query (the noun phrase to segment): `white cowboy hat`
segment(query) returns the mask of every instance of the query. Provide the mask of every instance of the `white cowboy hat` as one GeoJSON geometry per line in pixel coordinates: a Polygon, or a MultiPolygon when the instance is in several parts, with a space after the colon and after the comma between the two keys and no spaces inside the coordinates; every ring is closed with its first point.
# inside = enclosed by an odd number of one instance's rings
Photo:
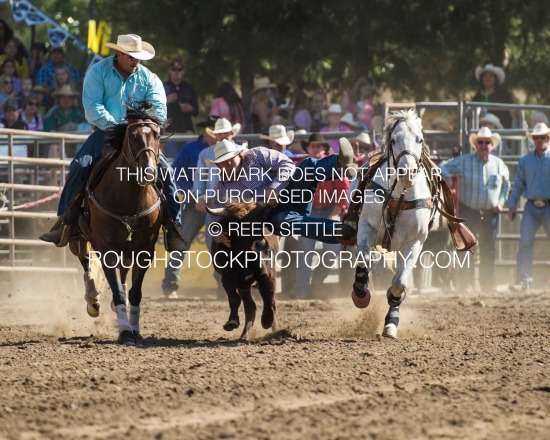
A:
{"type": "Polygon", "coordinates": [[[479,129],[477,134],[472,133],[469,137],[469,143],[475,151],[477,147],[476,143],[479,138],[486,139],[491,139],[492,143],[495,148],[500,144],[501,139],[499,135],[495,133],[493,134],[488,127],[483,127],[479,129]]]}
{"type": "Polygon", "coordinates": [[[211,136],[218,134],[228,133],[231,132],[235,135],[239,132],[241,128],[241,124],[237,123],[232,126],[230,121],[225,118],[220,118],[216,120],[213,130],[207,126],[205,130],[211,136]]]}
{"type": "Polygon", "coordinates": [[[357,141],[370,145],[371,143],[371,139],[368,133],[366,132],[361,132],[356,138],[357,141]]]}
{"type": "Polygon", "coordinates": [[[127,34],[125,35],[118,35],[116,44],[111,42],[105,43],[105,46],[121,52],[140,60],[151,60],[155,55],[155,50],[152,45],[142,40],[140,36],[133,34],[127,34]]]}
{"type": "Polygon", "coordinates": [[[331,104],[328,108],[326,112],[328,113],[326,114],[342,114],[342,109],[340,104],[331,104]]]}
{"type": "Polygon", "coordinates": [[[256,80],[254,80],[254,87],[251,93],[255,93],[260,90],[270,88],[275,88],[278,86],[275,84],[270,82],[269,78],[267,77],[261,77],[256,80]]]}
{"type": "Polygon", "coordinates": [[[495,66],[492,64],[487,64],[483,67],[479,66],[475,69],[475,75],[477,80],[479,81],[485,72],[489,72],[493,73],[496,77],[500,85],[504,83],[505,79],[505,72],[501,67],[495,66]]]}
{"type": "Polygon", "coordinates": [[[493,125],[495,129],[503,129],[503,126],[499,118],[495,115],[491,113],[488,113],[481,117],[479,121],[481,123],[489,123],[493,125]]]}
{"type": "Polygon", "coordinates": [[[353,128],[360,128],[361,124],[353,119],[353,116],[351,112],[347,112],[340,120],[340,122],[345,124],[353,128]]]}
{"type": "Polygon", "coordinates": [[[535,125],[533,129],[530,133],[527,133],[527,138],[528,136],[529,140],[533,141],[533,136],[538,136],[545,135],[549,136],[550,130],[550,129],[544,122],[540,122],[535,125]]]}
{"type": "Polygon", "coordinates": [[[237,144],[232,141],[224,139],[223,141],[217,142],[214,148],[215,160],[205,159],[205,162],[212,165],[226,161],[233,158],[243,151],[247,149],[247,143],[240,145],[237,144]]]}
{"type": "Polygon", "coordinates": [[[280,145],[289,145],[293,142],[295,134],[293,130],[289,130],[288,133],[283,125],[274,125],[269,127],[269,136],[264,135],[260,135],[260,138],[266,140],[270,140],[275,142],[280,145]]]}

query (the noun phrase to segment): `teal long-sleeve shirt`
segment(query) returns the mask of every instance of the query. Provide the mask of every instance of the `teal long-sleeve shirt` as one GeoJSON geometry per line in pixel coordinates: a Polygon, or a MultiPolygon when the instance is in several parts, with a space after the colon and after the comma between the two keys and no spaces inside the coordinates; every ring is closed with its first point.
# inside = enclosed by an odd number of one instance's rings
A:
{"type": "Polygon", "coordinates": [[[114,56],[110,56],[94,64],[85,75],[83,89],[83,104],[87,121],[103,130],[111,128],[115,125],[126,122],[126,103],[147,100],[152,103],[155,113],[164,120],[167,115],[165,88],[158,76],[142,65],[138,65],[138,70],[126,79],[114,68],[114,56]]]}

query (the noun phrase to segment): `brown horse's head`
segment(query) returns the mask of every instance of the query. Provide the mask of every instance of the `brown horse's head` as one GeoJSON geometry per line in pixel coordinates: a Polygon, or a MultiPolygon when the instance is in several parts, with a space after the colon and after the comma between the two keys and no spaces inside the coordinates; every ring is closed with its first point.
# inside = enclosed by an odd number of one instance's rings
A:
{"type": "Polygon", "coordinates": [[[127,116],[128,124],[120,127],[121,131],[125,127],[125,133],[124,140],[122,144],[122,153],[126,159],[131,175],[135,175],[139,185],[150,185],[154,183],[158,176],[158,167],[160,151],[160,136],[161,130],[165,121],[159,118],[153,111],[152,104],[146,100],[135,105],[127,105],[127,116]]]}

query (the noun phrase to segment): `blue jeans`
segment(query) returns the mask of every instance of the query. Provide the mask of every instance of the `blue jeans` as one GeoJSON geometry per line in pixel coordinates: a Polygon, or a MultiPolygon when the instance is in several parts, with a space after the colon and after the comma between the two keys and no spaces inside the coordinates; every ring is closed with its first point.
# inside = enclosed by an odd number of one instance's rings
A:
{"type": "Polygon", "coordinates": [[[319,180],[313,177],[325,178],[325,180],[333,180],[333,171],[337,170],[338,154],[334,154],[321,159],[306,158],[299,165],[287,187],[281,193],[281,197],[285,194],[294,195],[295,200],[282,201],[271,213],[267,221],[273,226],[274,234],[284,236],[289,234],[302,236],[307,238],[332,244],[338,243],[334,231],[342,223],[324,218],[311,217],[312,203],[313,194],[315,194],[319,180]],[[302,196],[307,197],[306,201],[300,201],[302,196]]]}
{"type": "MultiPolygon", "coordinates": [[[[202,213],[196,210],[195,206],[196,204],[194,200],[190,200],[189,203],[182,204],[182,232],[187,245],[186,252],[190,248],[193,241],[205,224],[206,213],[202,213]]],[[[163,291],[168,292],[179,289],[180,273],[185,254],[183,254],[177,259],[171,258],[165,269],[165,274],[162,283],[163,291]]]]}
{"type": "MultiPolygon", "coordinates": [[[[334,252],[337,256],[340,249],[340,245],[324,243],[322,249],[316,254],[314,253],[316,241],[301,236],[298,243],[299,249],[302,252],[297,270],[296,277],[295,290],[297,298],[302,299],[310,298],[310,288],[313,281],[317,285],[321,285],[330,272],[330,268],[321,261],[315,261],[317,256],[321,257],[325,252],[330,251],[334,252]]],[[[322,218],[326,218],[333,210],[333,206],[329,206],[325,208],[311,210],[313,215],[322,218]]],[[[334,258],[326,259],[326,264],[331,264],[334,258]]]]}
{"type": "MultiPolygon", "coordinates": [[[[106,135],[104,131],[100,130],[95,130],[84,143],[75,156],[69,167],[69,172],[61,195],[57,215],[62,216],[71,203],[83,189],[94,165],[101,157],[103,149],[106,143],[106,135]]],[[[168,171],[171,167],[162,153],[160,153],[159,169],[165,171],[160,173],[161,177],[166,176],[163,186],[163,192],[166,198],[166,204],[167,210],[171,218],[181,224],[181,213],[178,201],[174,197],[177,188],[168,171]]]]}
{"type": "Polygon", "coordinates": [[[528,201],[525,205],[525,209],[522,217],[520,229],[520,236],[519,247],[517,255],[517,266],[516,281],[525,285],[529,285],[532,281],[533,247],[537,230],[542,225],[548,237],[550,238],[550,206],[539,208],[535,207],[533,203],[528,201]]]}
{"type": "MultiPolygon", "coordinates": [[[[491,210],[480,210],[472,209],[461,203],[459,206],[459,216],[465,219],[465,223],[476,236],[479,242],[479,258],[480,262],[479,269],[479,280],[480,288],[484,291],[490,290],[495,288],[495,276],[496,272],[495,265],[495,253],[496,239],[498,228],[499,214],[491,210]]],[[[474,271],[475,267],[473,257],[468,267],[464,268],[466,273],[461,278],[463,283],[460,287],[474,287],[474,271]]]]}

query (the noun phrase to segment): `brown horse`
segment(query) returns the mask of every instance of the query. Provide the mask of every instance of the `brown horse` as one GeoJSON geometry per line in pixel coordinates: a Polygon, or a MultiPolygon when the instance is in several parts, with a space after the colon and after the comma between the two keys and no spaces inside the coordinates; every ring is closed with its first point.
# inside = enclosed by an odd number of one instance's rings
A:
{"type": "Polygon", "coordinates": [[[139,328],[140,306],[144,276],[154,256],[155,245],[163,219],[161,192],[156,185],[160,152],[160,131],[164,122],[153,114],[150,103],[144,102],[137,107],[127,107],[127,123],[116,126],[111,135],[111,144],[115,147],[123,139],[120,151],[105,149],[108,154],[100,163],[96,164],[88,182],[84,213],[79,216],[80,237],[70,239],[71,250],[79,259],[84,269],[87,307],[88,314],[93,317],[99,316],[100,307],[94,281],[91,274],[91,257],[99,257],[105,276],[112,291],[112,308],[117,314],[119,334],[118,343],[125,345],[141,344],[143,340],[139,328]],[[130,266],[132,270],[132,286],[127,293],[126,280],[130,266]],[[89,251],[88,242],[93,250],[93,255],[89,251]]]}

